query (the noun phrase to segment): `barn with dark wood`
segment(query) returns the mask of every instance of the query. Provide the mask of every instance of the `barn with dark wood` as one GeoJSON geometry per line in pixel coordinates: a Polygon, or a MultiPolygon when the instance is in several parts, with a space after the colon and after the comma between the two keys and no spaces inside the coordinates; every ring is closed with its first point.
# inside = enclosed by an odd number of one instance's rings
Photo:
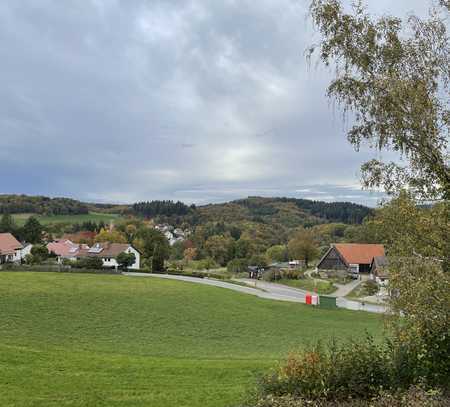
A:
{"type": "Polygon", "coordinates": [[[380,244],[371,244],[341,243],[339,244],[332,244],[320,261],[317,267],[319,271],[347,271],[355,273],[369,273],[371,264],[375,256],[385,256],[384,246],[380,244]]]}

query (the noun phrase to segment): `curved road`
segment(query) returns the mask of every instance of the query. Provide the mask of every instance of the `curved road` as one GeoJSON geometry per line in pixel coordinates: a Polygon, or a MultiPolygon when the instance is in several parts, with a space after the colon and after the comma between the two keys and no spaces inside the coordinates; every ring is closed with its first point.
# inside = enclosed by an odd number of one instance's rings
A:
{"type": "MultiPolygon", "coordinates": [[[[247,284],[247,286],[240,285],[213,279],[191,277],[178,275],[158,274],[154,274],[134,272],[126,272],[122,274],[127,276],[138,277],[160,278],[201,284],[224,288],[266,299],[304,303],[307,291],[278,284],[258,280],[248,279],[240,279],[235,281],[247,284]]],[[[381,305],[365,304],[360,302],[348,300],[342,297],[337,297],[337,306],[340,308],[378,313],[384,313],[387,308],[381,305]]]]}
{"type": "MultiPolygon", "coordinates": [[[[130,271],[122,274],[135,277],[148,277],[161,278],[173,280],[189,282],[225,288],[243,293],[257,296],[261,298],[284,301],[305,303],[305,296],[306,292],[289,288],[284,286],[257,281],[256,288],[231,283],[213,279],[192,277],[178,275],[158,274],[131,272],[130,271]]],[[[255,280],[250,280],[253,286],[255,280]]]]}

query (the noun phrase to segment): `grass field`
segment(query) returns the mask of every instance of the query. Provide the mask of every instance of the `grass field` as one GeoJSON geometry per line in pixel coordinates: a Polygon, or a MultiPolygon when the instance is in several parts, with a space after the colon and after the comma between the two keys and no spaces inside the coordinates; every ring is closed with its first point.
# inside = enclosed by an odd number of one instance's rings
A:
{"type": "Polygon", "coordinates": [[[118,219],[121,216],[117,214],[108,214],[102,213],[90,212],[89,214],[77,215],[61,215],[47,216],[31,214],[14,214],[13,217],[16,222],[19,226],[23,226],[23,225],[30,216],[34,216],[38,219],[41,224],[46,225],[52,223],[67,223],[71,224],[76,223],[81,223],[87,221],[93,221],[98,222],[103,221],[108,224],[112,220],[118,219]]]}
{"type": "Polygon", "coordinates": [[[312,309],[300,304],[265,300],[219,288],[153,278],[47,273],[0,272],[0,406],[65,407],[91,406],[194,407],[217,407],[234,405],[253,384],[257,375],[275,365],[288,351],[319,338],[362,336],[366,330],[376,336],[383,330],[380,317],[368,313],[339,310],[312,309]]]}
{"type": "Polygon", "coordinates": [[[312,292],[316,290],[320,294],[330,294],[336,291],[337,287],[332,284],[331,282],[316,280],[309,278],[303,279],[283,279],[276,282],[292,287],[307,290],[312,292]]]}

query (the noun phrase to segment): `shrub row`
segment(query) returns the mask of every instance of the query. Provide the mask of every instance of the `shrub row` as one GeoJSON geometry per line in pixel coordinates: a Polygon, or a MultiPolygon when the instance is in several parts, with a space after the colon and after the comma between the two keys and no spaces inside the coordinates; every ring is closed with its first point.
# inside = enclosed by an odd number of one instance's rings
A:
{"type": "Polygon", "coordinates": [[[381,344],[376,343],[369,336],[366,341],[339,344],[332,342],[325,346],[319,344],[295,354],[291,354],[283,365],[278,369],[262,378],[259,385],[259,397],[263,400],[269,396],[280,397],[288,395],[304,400],[341,400],[355,399],[368,400],[377,396],[384,390],[395,392],[408,389],[412,385],[424,383],[432,387],[448,384],[445,372],[436,367],[424,366],[420,356],[420,349],[415,349],[414,345],[396,344],[387,339],[381,344]]]}
{"type": "Polygon", "coordinates": [[[51,265],[26,265],[6,264],[1,266],[0,271],[6,271],[29,272],[51,272],[74,273],[104,274],[121,274],[121,271],[117,271],[112,268],[97,269],[79,268],[72,268],[67,266],[51,265]]]}
{"type": "Polygon", "coordinates": [[[418,386],[413,386],[406,391],[392,393],[383,391],[376,397],[369,400],[363,400],[331,401],[324,399],[313,401],[309,401],[304,399],[300,399],[292,396],[285,396],[279,397],[269,396],[245,406],[260,407],[446,407],[450,405],[450,398],[443,395],[440,391],[432,390],[427,391],[418,386]]]}
{"type": "Polygon", "coordinates": [[[268,281],[277,281],[283,279],[304,279],[305,277],[304,271],[292,269],[273,269],[267,271],[263,273],[263,280],[268,281]]]}

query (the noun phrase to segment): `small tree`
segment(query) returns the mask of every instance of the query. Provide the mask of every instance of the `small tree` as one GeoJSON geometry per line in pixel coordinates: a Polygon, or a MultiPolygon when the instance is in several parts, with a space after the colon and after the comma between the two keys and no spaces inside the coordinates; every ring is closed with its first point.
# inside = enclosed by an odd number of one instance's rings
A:
{"type": "Polygon", "coordinates": [[[288,256],[287,247],[284,245],[274,245],[276,246],[271,246],[266,252],[266,257],[271,261],[282,262],[287,260],[288,256]]]}
{"type": "Polygon", "coordinates": [[[255,266],[259,268],[264,268],[268,266],[267,258],[263,255],[255,255],[250,258],[249,263],[250,266],[255,266]]]}
{"type": "Polygon", "coordinates": [[[113,230],[109,231],[109,230],[102,229],[99,234],[95,237],[95,242],[100,242],[100,243],[104,242],[117,243],[127,243],[127,238],[124,234],[117,230],[113,230]]]}
{"type": "Polygon", "coordinates": [[[195,247],[191,247],[184,250],[184,258],[186,261],[190,261],[194,260],[197,256],[197,250],[195,247]]]}
{"type": "Polygon", "coordinates": [[[244,259],[233,259],[228,263],[227,268],[228,272],[235,274],[244,273],[248,271],[248,262],[244,259]]]}
{"type": "Polygon", "coordinates": [[[154,249],[152,259],[152,272],[160,272],[164,271],[164,254],[159,245],[157,244],[154,249]]]}
{"type": "Polygon", "coordinates": [[[21,231],[21,235],[22,239],[32,244],[41,243],[42,237],[43,227],[35,217],[30,217],[26,222],[21,231]]]}
{"type": "Polygon", "coordinates": [[[17,226],[13,218],[10,214],[6,213],[4,213],[0,221],[0,233],[8,233],[15,234],[17,231],[17,226]]]}
{"type": "Polygon", "coordinates": [[[119,266],[119,268],[126,270],[134,264],[136,260],[136,257],[134,253],[130,253],[122,252],[117,256],[116,260],[119,266]]]}
{"type": "Polygon", "coordinates": [[[46,246],[42,245],[34,245],[31,249],[31,253],[32,259],[27,259],[33,264],[38,264],[43,262],[48,259],[49,255],[49,252],[46,246]]]}
{"type": "Polygon", "coordinates": [[[295,234],[293,238],[289,241],[288,246],[288,252],[291,259],[304,260],[307,268],[310,261],[315,259],[318,255],[318,248],[316,243],[314,240],[311,232],[305,229],[302,229],[295,234]]]}

